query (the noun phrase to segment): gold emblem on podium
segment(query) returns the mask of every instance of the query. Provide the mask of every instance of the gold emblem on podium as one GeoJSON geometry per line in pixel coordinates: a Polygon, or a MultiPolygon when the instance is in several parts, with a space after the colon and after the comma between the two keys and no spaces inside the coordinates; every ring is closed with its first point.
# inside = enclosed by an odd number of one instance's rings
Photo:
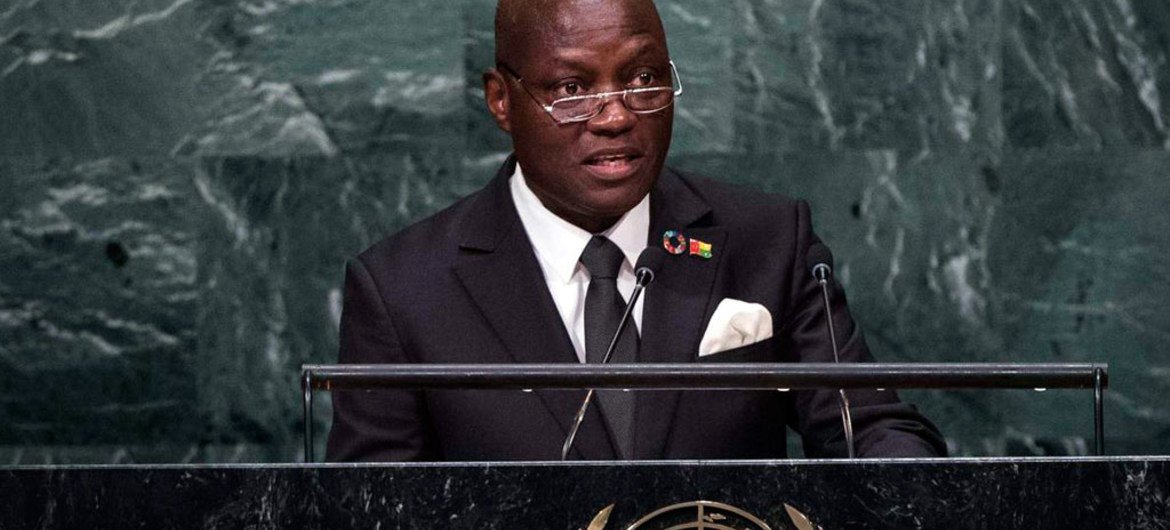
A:
{"type": "MultiPolygon", "coordinates": [[[[713,501],[699,500],[665,506],[647,514],[625,527],[626,530],[773,530],[770,526],[758,517],[746,511],[731,505],[713,501]]],[[[789,504],[784,505],[794,527],[798,530],[816,530],[820,528],[812,523],[804,514],[789,504]]],[[[614,507],[613,503],[599,512],[585,530],[605,530],[614,507]]]]}

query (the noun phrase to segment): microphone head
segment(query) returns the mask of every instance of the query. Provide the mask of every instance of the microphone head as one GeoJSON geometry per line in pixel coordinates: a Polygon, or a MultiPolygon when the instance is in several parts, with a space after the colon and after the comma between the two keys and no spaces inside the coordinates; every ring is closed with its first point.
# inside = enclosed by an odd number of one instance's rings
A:
{"type": "Polygon", "coordinates": [[[811,245],[806,255],[806,264],[816,280],[826,280],[832,275],[833,261],[833,257],[828,247],[821,242],[817,241],[811,245]]]}
{"type": "Polygon", "coordinates": [[[659,246],[652,245],[643,250],[639,256],[635,265],[635,275],[639,284],[643,286],[647,285],[651,283],[669,255],[666,250],[659,246]]]}

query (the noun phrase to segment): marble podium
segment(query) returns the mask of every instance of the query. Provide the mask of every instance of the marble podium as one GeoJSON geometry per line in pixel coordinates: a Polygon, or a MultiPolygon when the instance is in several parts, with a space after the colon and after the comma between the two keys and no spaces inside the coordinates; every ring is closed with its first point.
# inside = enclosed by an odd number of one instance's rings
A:
{"type": "Polygon", "coordinates": [[[542,463],[211,465],[39,467],[0,467],[0,528],[420,528],[529,529],[626,528],[642,519],[639,529],[660,528],[704,519],[703,528],[796,528],[786,504],[824,529],[851,528],[1163,528],[1170,524],[1170,458],[1068,457],[1019,459],[813,460],[610,463],[604,462],[542,463]],[[695,501],[718,503],[706,505],[702,513],[695,501]]]}

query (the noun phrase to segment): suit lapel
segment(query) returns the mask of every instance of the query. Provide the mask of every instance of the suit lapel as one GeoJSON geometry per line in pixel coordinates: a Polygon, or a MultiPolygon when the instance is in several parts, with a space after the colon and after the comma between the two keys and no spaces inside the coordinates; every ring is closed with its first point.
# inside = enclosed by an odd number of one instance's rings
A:
{"type": "MultiPolygon", "coordinates": [[[[665,170],[651,197],[651,226],[648,245],[661,245],[665,230],[677,230],[687,237],[712,244],[713,256],[708,259],[686,254],[669,256],[653,284],[647,288],[644,303],[639,361],[648,363],[691,362],[697,349],[706,317],[712,310],[712,292],[725,248],[726,230],[709,224],[710,207],[670,170],[665,170]]],[[[638,393],[635,415],[637,429],[635,453],[639,459],[658,459],[665,454],[667,437],[672,427],[681,391],[645,391],[638,393]]]]}
{"type": "MultiPolygon", "coordinates": [[[[514,169],[514,161],[510,158],[501,169],[487,191],[475,197],[476,202],[461,228],[464,235],[455,267],[457,276],[508,352],[517,363],[578,363],[577,358],[567,332],[543,279],[543,274],[512,201],[508,180],[514,169]]],[[[610,441],[607,428],[593,405],[580,428],[574,451],[578,458],[602,460],[616,458],[616,452],[610,441]]],[[[586,390],[564,391],[536,391],[566,436],[586,390]]],[[[560,444],[554,447],[559,455],[560,444]]]]}

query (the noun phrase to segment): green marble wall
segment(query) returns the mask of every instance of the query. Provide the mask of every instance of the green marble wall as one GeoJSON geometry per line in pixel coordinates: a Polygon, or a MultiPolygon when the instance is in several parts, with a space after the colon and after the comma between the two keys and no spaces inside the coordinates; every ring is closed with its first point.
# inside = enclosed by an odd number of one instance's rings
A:
{"type": "MultiPolygon", "coordinates": [[[[486,183],[509,146],[484,113],[478,75],[491,61],[493,1],[306,0],[0,0],[0,463],[293,460],[300,456],[298,366],[334,359],[343,261],[369,244],[486,183]]],[[[1106,410],[1111,453],[1164,453],[1170,450],[1170,414],[1161,405],[1170,389],[1170,338],[1169,183],[1170,4],[1156,0],[659,0],[674,57],[688,88],[678,110],[673,165],[812,200],[819,233],[833,245],[854,310],[879,358],[890,361],[1108,361],[1113,379],[1106,410]]],[[[912,392],[908,396],[941,425],[957,454],[1084,454],[1091,431],[1090,397],[1081,391],[912,392]]]]}

